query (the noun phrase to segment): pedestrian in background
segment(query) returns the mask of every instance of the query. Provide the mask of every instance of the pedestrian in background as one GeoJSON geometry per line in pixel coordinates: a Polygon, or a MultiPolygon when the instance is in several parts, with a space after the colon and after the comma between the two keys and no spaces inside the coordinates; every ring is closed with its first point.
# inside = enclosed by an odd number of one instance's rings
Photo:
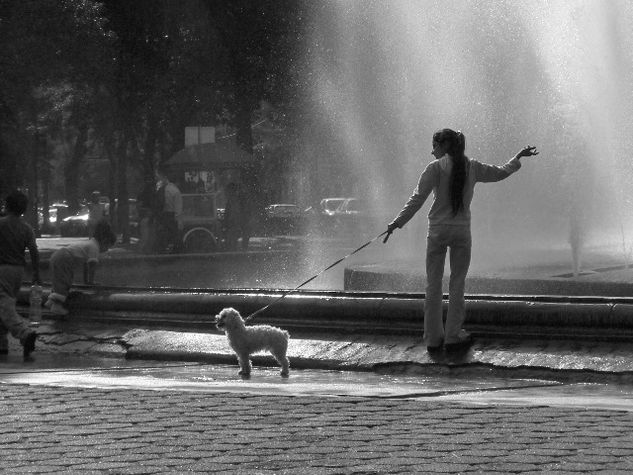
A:
{"type": "Polygon", "coordinates": [[[73,283],[75,268],[81,265],[83,269],[83,282],[88,285],[93,285],[96,269],[99,262],[99,254],[105,252],[116,242],[116,238],[109,224],[102,220],[95,227],[94,237],[84,240],[72,243],[67,246],[57,250],[51,255],[50,262],[52,285],[52,290],[45,305],[54,313],[60,315],[68,315],[68,310],[65,305],[70,289],[73,283]]]}
{"type": "Polygon", "coordinates": [[[252,229],[252,213],[253,199],[246,187],[243,184],[238,190],[238,197],[240,204],[241,213],[240,214],[239,221],[241,240],[241,248],[243,252],[248,250],[252,229]]]}
{"type": "Polygon", "coordinates": [[[96,225],[100,221],[105,218],[105,208],[100,201],[100,191],[92,191],[91,198],[88,207],[89,212],[87,225],[88,231],[88,238],[93,237],[96,225]]]}
{"type": "Polygon", "coordinates": [[[155,212],[156,186],[154,182],[150,180],[145,185],[141,192],[137,197],[139,209],[139,244],[141,252],[146,253],[151,253],[155,251],[156,237],[155,212]]]}
{"type": "Polygon", "coordinates": [[[16,311],[16,299],[23,280],[24,269],[26,265],[25,250],[29,250],[33,274],[32,279],[34,284],[41,285],[39,270],[39,254],[33,229],[22,217],[28,207],[28,197],[20,191],[13,191],[7,197],[5,201],[6,216],[0,218],[0,354],[8,354],[8,333],[20,340],[23,347],[23,356],[27,359],[35,348],[36,333],[16,311]]]}
{"type": "Polygon", "coordinates": [[[163,168],[159,167],[156,172],[157,185],[156,194],[156,222],[157,228],[158,250],[162,251],[169,247],[172,253],[180,252],[182,248],[181,235],[183,228],[183,223],[182,219],[183,209],[182,195],[178,187],[169,178],[168,171],[163,168]]]}
{"type": "Polygon", "coordinates": [[[465,154],[465,137],[461,132],[443,128],[432,136],[432,154],[435,158],[424,170],[413,193],[396,218],[389,224],[384,242],[388,239],[395,229],[403,227],[421,207],[432,191],[435,196],[428,215],[429,222],[426,255],[426,272],[427,278],[424,314],[424,339],[430,353],[441,350],[443,345],[448,351],[466,348],[472,343],[471,335],[462,328],[465,316],[465,281],[471,258],[471,220],[470,205],[473,197],[474,187],[477,182],[496,182],[507,178],[521,167],[520,158],[539,154],[535,147],[526,146],[503,166],[490,165],[468,158],[465,154]],[[450,250],[449,303],[445,326],[442,317],[442,283],[447,249],[450,250]]]}
{"type": "MultiPolygon", "coordinates": [[[[225,237],[225,241],[226,249],[230,251],[237,251],[237,243],[239,239],[243,234],[244,215],[244,211],[243,207],[244,203],[237,184],[232,182],[226,186],[225,193],[226,199],[224,219],[225,237]]],[[[248,241],[245,245],[248,246],[248,241]]],[[[242,244],[244,247],[244,240],[242,244]]]]}

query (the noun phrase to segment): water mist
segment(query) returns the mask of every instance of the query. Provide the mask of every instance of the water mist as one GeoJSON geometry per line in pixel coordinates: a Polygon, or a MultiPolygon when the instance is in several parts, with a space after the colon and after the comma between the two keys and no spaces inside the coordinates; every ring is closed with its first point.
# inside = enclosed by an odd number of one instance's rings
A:
{"type": "MultiPolygon", "coordinates": [[[[380,233],[410,195],[423,168],[431,159],[431,134],[442,127],[462,130],[467,138],[467,155],[487,163],[502,164],[527,143],[537,145],[542,154],[536,159],[523,159],[523,169],[505,181],[494,185],[478,184],[473,203],[473,268],[490,269],[537,258],[548,259],[548,249],[572,249],[573,274],[579,274],[583,247],[602,246],[626,249],[633,233],[633,211],[628,191],[633,188],[633,168],[630,164],[633,136],[633,6],[629,1],[607,0],[579,1],[516,0],[485,1],[433,0],[390,2],[365,0],[342,2],[324,2],[310,8],[312,26],[306,45],[308,55],[305,82],[312,110],[306,112],[306,134],[296,153],[306,156],[301,174],[313,176],[313,189],[304,190],[304,200],[337,195],[358,196],[369,201],[375,218],[373,232],[380,233]]],[[[424,252],[427,204],[389,246],[373,246],[365,255],[367,261],[388,261],[401,257],[421,256],[413,265],[420,266],[424,252]]]]}

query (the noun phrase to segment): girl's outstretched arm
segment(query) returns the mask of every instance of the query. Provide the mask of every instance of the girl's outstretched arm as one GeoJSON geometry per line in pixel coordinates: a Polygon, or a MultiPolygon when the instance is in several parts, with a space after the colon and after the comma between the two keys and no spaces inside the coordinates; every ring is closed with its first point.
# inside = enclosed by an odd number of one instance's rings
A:
{"type": "Polygon", "coordinates": [[[472,167],[476,182],[481,182],[485,183],[501,181],[517,171],[521,168],[520,158],[530,156],[538,155],[539,153],[536,147],[528,145],[522,149],[509,161],[504,165],[500,166],[487,164],[472,160],[472,167]]]}

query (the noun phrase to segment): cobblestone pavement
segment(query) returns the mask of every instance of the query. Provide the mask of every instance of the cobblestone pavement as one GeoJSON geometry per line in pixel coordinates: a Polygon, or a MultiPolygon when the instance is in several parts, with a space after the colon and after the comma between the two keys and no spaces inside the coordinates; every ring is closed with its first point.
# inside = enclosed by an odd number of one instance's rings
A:
{"type": "Polygon", "coordinates": [[[628,412],[537,406],[472,405],[452,402],[354,397],[304,397],[198,393],[167,391],[72,388],[5,384],[0,387],[0,470],[7,472],[145,473],[218,472],[257,474],[384,473],[479,472],[486,473],[541,472],[630,473],[633,469],[633,414],[628,412]]]}

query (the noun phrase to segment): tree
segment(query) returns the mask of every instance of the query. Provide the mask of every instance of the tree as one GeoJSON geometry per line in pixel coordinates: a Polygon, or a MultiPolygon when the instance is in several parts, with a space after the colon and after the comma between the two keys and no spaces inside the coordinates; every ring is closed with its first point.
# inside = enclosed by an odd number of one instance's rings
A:
{"type": "Polygon", "coordinates": [[[120,225],[126,239],[128,184],[130,168],[150,177],[157,162],[163,161],[184,146],[184,128],[189,125],[226,125],[235,128],[239,143],[251,152],[253,145],[252,121],[263,99],[280,112],[274,115],[277,145],[285,131],[292,137],[293,114],[300,110],[296,77],[300,63],[293,60],[301,43],[306,3],[287,0],[252,2],[247,1],[179,0],[107,0],[100,2],[85,0],[0,0],[0,172],[0,191],[34,180],[16,165],[31,156],[27,153],[36,136],[45,137],[48,145],[63,154],[65,194],[75,210],[82,193],[80,175],[86,155],[107,157],[111,162],[109,195],[119,199],[120,225]]]}
{"type": "Polygon", "coordinates": [[[104,31],[99,3],[86,0],[1,0],[0,5],[0,142],[0,163],[6,177],[0,185],[0,191],[26,185],[27,180],[33,196],[37,197],[37,156],[33,155],[42,136],[48,137],[51,124],[49,119],[64,108],[64,104],[54,102],[55,94],[47,95],[63,85],[73,87],[91,84],[103,75],[103,70],[107,68],[107,53],[108,37],[104,31]],[[27,163],[26,169],[35,171],[30,175],[15,173],[18,161],[27,163]]]}

